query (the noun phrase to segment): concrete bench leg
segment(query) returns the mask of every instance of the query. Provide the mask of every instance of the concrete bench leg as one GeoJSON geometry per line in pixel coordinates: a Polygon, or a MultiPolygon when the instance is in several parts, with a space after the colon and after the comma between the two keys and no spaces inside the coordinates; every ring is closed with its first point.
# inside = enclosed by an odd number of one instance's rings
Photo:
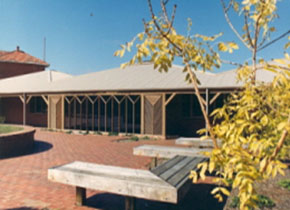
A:
{"type": "Polygon", "coordinates": [[[135,210],[136,198],[132,197],[125,196],[125,210],[135,210]]]}
{"type": "Polygon", "coordinates": [[[158,158],[156,157],[152,158],[151,161],[150,168],[152,169],[156,167],[157,167],[158,163],[158,158]]]}
{"type": "Polygon", "coordinates": [[[85,205],[86,199],[86,190],[85,188],[77,187],[76,188],[76,205],[79,206],[85,205]]]}

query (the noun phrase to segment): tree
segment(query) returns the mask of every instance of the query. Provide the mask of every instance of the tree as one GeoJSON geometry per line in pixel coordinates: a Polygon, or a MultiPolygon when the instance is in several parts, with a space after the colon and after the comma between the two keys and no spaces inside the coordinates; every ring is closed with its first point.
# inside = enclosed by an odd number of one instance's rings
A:
{"type": "MultiPolygon", "coordinates": [[[[157,70],[167,72],[176,58],[181,58],[184,65],[185,80],[193,85],[196,94],[206,123],[206,128],[199,132],[204,133],[208,131],[215,148],[207,154],[210,158],[209,162],[199,164],[200,170],[199,174],[193,171],[190,176],[195,182],[199,177],[204,178],[206,170],[219,176],[215,180],[220,186],[214,189],[211,193],[222,202],[223,194],[229,195],[229,191],[223,186],[231,186],[239,189],[240,209],[247,209],[256,205],[257,196],[254,185],[255,182],[265,180],[271,177],[275,177],[277,173],[284,174],[285,165],[281,162],[290,152],[290,64],[290,56],[285,52],[285,59],[277,59],[272,62],[267,62],[262,59],[257,60],[257,53],[290,34],[290,30],[269,42],[270,36],[275,29],[271,25],[277,16],[277,9],[276,0],[245,0],[241,1],[231,0],[227,1],[221,0],[225,19],[239,40],[248,48],[252,58],[252,62],[238,63],[231,61],[226,61],[221,58],[221,52],[232,52],[240,47],[234,42],[219,42],[217,46],[212,43],[217,41],[222,34],[207,36],[198,34],[190,35],[191,20],[188,21],[188,35],[178,34],[173,25],[177,6],[173,7],[171,16],[169,16],[167,8],[168,0],[161,0],[162,15],[158,18],[155,14],[150,0],[147,1],[151,15],[151,21],[143,21],[145,31],[140,33],[130,42],[122,46],[121,50],[116,51],[115,55],[121,57],[135,45],[137,52],[128,63],[122,64],[121,68],[133,64],[149,57],[157,70]],[[233,93],[227,100],[222,108],[214,110],[212,114],[214,121],[212,122],[206,113],[198,87],[199,81],[195,74],[197,70],[209,71],[220,67],[224,63],[229,63],[236,66],[238,79],[242,81],[244,85],[241,90],[233,93]],[[234,27],[228,14],[232,9],[244,19],[243,35],[234,27]],[[270,71],[276,76],[271,83],[264,83],[256,80],[257,71],[270,71]],[[221,147],[217,143],[218,138],[222,141],[221,147]]],[[[285,44],[285,49],[289,48],[290,42],[285,44]]]]}

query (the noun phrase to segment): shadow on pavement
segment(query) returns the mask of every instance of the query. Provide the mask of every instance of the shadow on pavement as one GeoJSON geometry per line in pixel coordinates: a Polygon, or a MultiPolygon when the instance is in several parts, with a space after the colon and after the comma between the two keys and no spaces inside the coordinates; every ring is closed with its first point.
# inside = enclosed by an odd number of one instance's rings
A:
{"type": "MultiPolygon", "coordinates": [[[[137,199],[136,204],[136,209],[149,210],[170,210],[174,209],[179,210],[209,210],[213,209],[218,210],[222,210],[226,202],[226,198],[221,204],[211,194],[212,189],[216,187],[216,185],[210,184],[193,184],[191,188],[183,200],[177,205],[159,202],[145,200],[141,199],[137,199]]],[[[105,210],[124,210],[124,197],[122,196],[106,193],[101,193],[88,198],[86,205],[90,207],[97,208],[105,210]]]]}
{"type": "Polygon", "coordinates": [[[49,143],[43,141],[35,140],[34,142],[33,149],[29,151],[23,151],[20,155],[19,153],[17,154],[12,154],[8,156],[0,158],[1,159],[13,158],[22,156],[31,155],[47,151],[51,149],[52,147],[53,149],[53,145],[49,143]]]}

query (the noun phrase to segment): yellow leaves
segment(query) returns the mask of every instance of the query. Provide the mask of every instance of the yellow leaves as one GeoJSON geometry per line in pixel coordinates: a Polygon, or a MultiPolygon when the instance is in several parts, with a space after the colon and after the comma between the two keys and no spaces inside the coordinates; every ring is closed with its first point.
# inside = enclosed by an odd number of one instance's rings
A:
{"type": "Polygon", "coordinates": [[[122,63],[120,67],[122,69],[126,68],[128,65],[128,63],[122,63]]]}
{"type": "Polygon", "coordinates": [[[269,121],[267,115],[264,115],[261,119],[260,121],[263,126],[266,126],[267,125],[269,121]]]}
{"type": "Polygon", "coordinates": [[[195,183],[196,183],[198,179],[198,175],[196,171],[193,170],[190,172],[189,179],[192,179],[194,184],[195,183]]]}
{"type": "Polygon", "coordinates": [[[197,34],[194,36],[200,38],[204,41],[213,41],[217,39],[219,37],[223,35],[223,33],[219,33],[219,34],[212,36],[207,36],[199,34],[197,34]]]}
{"type": "Polygon", "coordinates": [[[142,41],[144,37],[144,33],[140,33],[137,35],[140,41],[142,41]]]}
{"type": "Polygon", "coordinates": [[[203,162],[203,163],[198,164],[197,168],[200,169],[201,167],[201,170],[199,174],[202,180],[205,180],[206,176],[205,175],[206,169],[207,171],[208,163],[207,162],[203,162]]]}
{"type": "Polygon", "coordinates": [[[223,200],[223,198],[221,194],[219,193],[222,193],[227,196],[231,195],[230,194],[230,192],[225,188],[221,187],[217,187],[215,188],[211,191],[211,195],[212,193],[216,199],[217,198],[219,202],[222,202],[223,200]]]}
{"type": "Polygon", "coordinates": [[[266,157],[264,158],[263,159],[260,163],[260,172],[262,172],[263,171],[265,166],[266,166],[268,158],[266,157]]]}
{"type": "Polygon", "coordinates": [[[277,129],[280,131],[284,129],[287,125],[289,123],[286,122],[282,122],[278,124],[277,129]]]}
{"type": "Polygon", "coordinates": [[[211,161],[210,161],[209,165],[209,169],[208,169],[211,174],[215,168],[215,162],[211,161]]]}
{"type": "Polygon", "coordinates": [[[219,51],[232,53],[234,51],[232,50],[236,50],[240,48],[239,47],[236,43],[232,42],[228,42],[224,43],[225,42],[221,42],[219,43],[218,44],[218,49],[219,51]]]}

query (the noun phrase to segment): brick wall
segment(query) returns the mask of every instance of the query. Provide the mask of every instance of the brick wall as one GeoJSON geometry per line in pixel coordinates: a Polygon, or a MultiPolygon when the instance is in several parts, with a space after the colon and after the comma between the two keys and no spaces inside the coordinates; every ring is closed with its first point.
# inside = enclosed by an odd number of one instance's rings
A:
{"type": "Polygon", "coordinates": [[[27,154],[27,153],[32,152],[34,143],[34,139],[35,129],[28,127],[24,126],[24,128],[22,131],[12,132],[14,133],[4,134],[0,135],[0,159],[4,158],[9,157],[27,154]]]}
{"type": "MultiPolygon", "coordinates": [[[[17,97],[13,98],[4,98],[2,99],[3,115],[5,118],[5,123],[16,124],[23,124],[23,104],[21,100],[17,97]]],[[[47,113],[30,113],[29,108],[29,103],[26,108],[27,111],[26,116],[26,121],[28,125],[38,126],[43,127],[47,127],[47,113]]]]}
{"type": "Polygon", "coordinates": [[[36,72],[43,71],[45,68],[46,67],[37,65],[29,64],[11,63],[5,62],[0,62],[0,79],[1,79],[14,76],[26,74],[36,72]]]}

